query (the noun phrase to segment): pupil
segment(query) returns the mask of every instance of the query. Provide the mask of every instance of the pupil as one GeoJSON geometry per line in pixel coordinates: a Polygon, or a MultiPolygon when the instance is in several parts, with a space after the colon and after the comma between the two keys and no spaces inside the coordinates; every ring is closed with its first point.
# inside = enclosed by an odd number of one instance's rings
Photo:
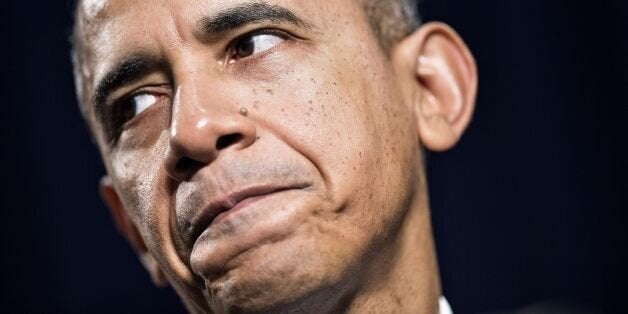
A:
{"type": "Polygon", "coordinates": [[[247,38],[247,39],[241,41],[238,45],[237,49],[237,53],[239,57],[244,57],[252,55],[254,50],[254,43],[252,39],[251,38],[247,38]]]}

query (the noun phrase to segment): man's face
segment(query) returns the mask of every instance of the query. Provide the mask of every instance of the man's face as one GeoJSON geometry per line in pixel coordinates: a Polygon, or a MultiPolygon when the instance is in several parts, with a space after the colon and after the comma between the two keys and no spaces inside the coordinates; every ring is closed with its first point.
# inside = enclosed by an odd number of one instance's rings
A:
{"type": "Polygon", "coordinates": [[[357,0],[327,1],[285,0],[258,2],[220,0],[142,1],[84,1],[82,30],[85,46],[82,79],[88,113],[110,178],[121,202],[147,248],[176,289],[191,307],[267,309],[301,301],[305,297],[358,285],[361,277],[349,275],[367,271],[367,261],[387,249],[405,215],[420,175],[416,118],[398,83],[392,65],[380,47],[357,0]]]}

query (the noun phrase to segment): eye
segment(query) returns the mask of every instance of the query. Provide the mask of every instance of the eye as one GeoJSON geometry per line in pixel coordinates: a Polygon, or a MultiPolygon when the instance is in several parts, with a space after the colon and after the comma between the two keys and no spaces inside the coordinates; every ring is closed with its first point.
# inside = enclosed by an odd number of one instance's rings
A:
{"type": "Polygon", "coordinates": [[[151,85],[124,96],[121,96],[117,99],[112,100],[112,102],[106,106],[106,110],[103,114],[103,124],[106,135],[111,144],[115,145],[119,137],[126,127],[132,127],[134,124],[127,124],[135,121],[136,116],[140,115],[150,108],[155,105],[165,104],[165,100],[169,99],[170,92],[167,85],[151,85]]]}
{"type": "Polygon", "coordinates": [[[149,108],[153,105],[159,102],[163,96],[157,93],[142,92],[137,94],[136,94],[129,97],[120,104],[117,109],[113,114],[114,124],[120,127],[125,123],[131,120],[149,108]]]}
{"type": "Polygon", "coordinates": [[[285,36],[274,33],[267,32],[265,33],[260,33],[249,35],[242,37],[235,42],[231,49],[231,53],[232,61],[248,57],[270,49],[280,44],[286,40],[285,36]]]}
{"type": "Polygon", "coordinates": [[[151,106],[159,101],[159,96],[154,94],[146,93],[142,93],[131,97],[128,101],[127,105],[129,106],[127,109],[132,116],[136,116],[143,112],[151,106]]]}

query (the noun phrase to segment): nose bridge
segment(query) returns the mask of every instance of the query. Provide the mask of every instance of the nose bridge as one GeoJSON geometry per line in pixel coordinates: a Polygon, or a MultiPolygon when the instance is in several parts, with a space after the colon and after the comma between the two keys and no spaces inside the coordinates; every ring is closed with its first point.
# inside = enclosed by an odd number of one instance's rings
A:
{"type": "Polygon", "coordinates": [[[212,116],[217,119],[222,106],[228,106],[225,102],[218,99],[219,95],[216,93],[210,96],[209,90],[216,87],[211,85],[212,83],[201,78],[197,78],[195,72],[189,72],[179,80],[173,103],[171,127],[171,139],[175,139],[197,129],[205,129],[208,125],[208,121],[212,116]]]}
{"type": "Polygon", "coordinates": [[[215,160],[220,152],[229,148],[242,149],[252,144],[256,138],[256,127],[250,119],[240,113],[240,108],[237,108],[237,100],[230,96],[228,85],[218,80],[216,75],[212,75],[211,70],[198,72],[200,69],[184,71],[180,76],[173,103],[169,141],[168,155],[166,168],[173,178],[183,180],[199,168],[215,160]]]}

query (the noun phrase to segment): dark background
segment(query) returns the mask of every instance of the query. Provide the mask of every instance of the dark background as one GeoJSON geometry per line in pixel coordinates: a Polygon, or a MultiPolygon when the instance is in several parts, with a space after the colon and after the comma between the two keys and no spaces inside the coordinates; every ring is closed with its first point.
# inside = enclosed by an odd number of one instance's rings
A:
{"type": "MultiPolygon", "coordinates": [[[[444,293],[458,314],[519,308],[549,299],[607,312],[628,312],[628,218],[626,202],[626,105],[628,58],[628,14],[622,1],[511,1],[425,0],[420,7],[425,20],[443,20],[457,29],[473,51],[479,67],[480,84],[476,115],[457,149],[441,154],[430,154],[428,164],[432,208],[444,293]]],[[[74,97],[68,42],[71,22],[71,0],[58,1],[13,1],[1,11],[11,43],[2,45],[11,57],[2,70],[2,94],[11,96],[10,102],[2,104],[0,117],[1,215],[1,284],[2,312],[51,312],[74,313],[97,312],[184,312],[172,290],[154,288],[132,251],[115,229],[97,194],[97,182],[104,170],[80,117],[74,97]]]]}

